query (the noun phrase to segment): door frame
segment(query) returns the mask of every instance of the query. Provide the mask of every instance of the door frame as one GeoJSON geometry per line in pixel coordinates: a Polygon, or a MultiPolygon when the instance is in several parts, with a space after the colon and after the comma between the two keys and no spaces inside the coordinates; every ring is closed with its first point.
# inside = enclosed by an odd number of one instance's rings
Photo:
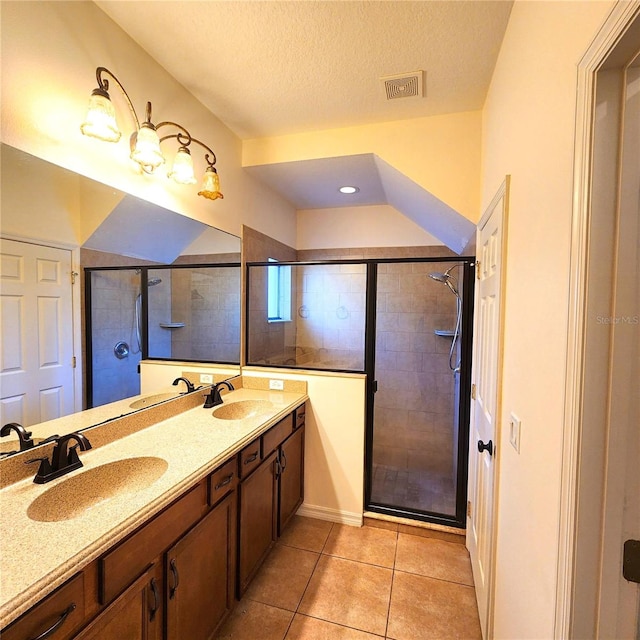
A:
{"type": "MultiPolygon", "coordinates": [[[[577,509],[581,489],[579,479],[582,439],[583,408],[586,366],[586,332],[587,295],[589,281],[588,272],[594,258],[589,251],[589,238],[591,230],[591,193],[593,178],[593,162],[597,74],[634,21],[640,19],[640,0],[629,0],[615,5],[578,65],[573,191],[573,210],[571,240],[568,327],[562,461],[562,472],[559,510],[560,514],[554,637],[559,638],[571,637],[574,614],[574,599],[576,588],[576,553],[579,528],[577,509]]],[[[597,482],[603,487],[606,479],[600,478],[597,482]]]]}

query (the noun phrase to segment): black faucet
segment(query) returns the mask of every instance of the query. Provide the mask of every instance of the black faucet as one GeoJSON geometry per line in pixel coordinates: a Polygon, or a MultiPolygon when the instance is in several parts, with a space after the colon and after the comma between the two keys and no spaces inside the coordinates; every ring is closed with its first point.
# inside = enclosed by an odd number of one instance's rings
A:
{"type": "Polygon", "coordinates": [[[70,433],[57,439],[56,444],[53,450],[51,462],[49,462],[48,457],[37,458],[27,461],[26,463],[40,462],[40,467],[34,479],[34,483],[43,484],[57,478],[83,466],[79,458],[77,450],[85,451],[92,448],[88,439],[83,435],[79,433],[70,433]],[[69,443],[73,440],[77,441],[76,445],[69,447],[69,443]]]}
{"type": "Polygon", "coordinates": [[[195,387],[193,383],[184,377],[179,377],[174,380],[172,384],[176,387],[180,381],[182,381],[186,383],[187,389],[186,393],[189,393],[195,391],[195,387]]]}
{"type": "Polygon", "coordinates": [[[0,431],[0,437],[4,437],[10,435],[11,431],[15,431],[18,436],[20,448],[19,451],[25,451],[34,448],[34,442],[31,438],[32,433],[27,431],[23,426],[17,423],[6,423],[0,431]]]}
{"type": "Polygon", "coordinates": [[[220,391],[220,387],[225,386],[227,387],[229,391],[235,390],[231,382],[225,380],[218,383],[212,386],[210,392],[205,397],[205,402],[202,408],[211,408],[219,405],[223,403],[220,391]]]}

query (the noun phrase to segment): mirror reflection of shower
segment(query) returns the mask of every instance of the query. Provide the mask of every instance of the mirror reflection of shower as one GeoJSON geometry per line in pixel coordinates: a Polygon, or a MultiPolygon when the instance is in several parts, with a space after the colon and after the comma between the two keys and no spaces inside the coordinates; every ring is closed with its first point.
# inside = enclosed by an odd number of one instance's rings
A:
{"type": "MultiPolygon", "coordinates": [[[[137,349],[133,353],[140,353],[142,349],[142,292],[140,292],[136,295],[134,310],[134,322],[137,345],[137,349]]],[[[147,285],[148,288],[155,286],[161,283],[162,279],[158,277],[148,278],[147,285]]],[[[136,270],[136,273],[140,273],[140,270],[136,270]]]]}
{"type": "Polygon", "coordinates": [[[436,281],[446,285],[449,289],[456,297],[456,319],[453,337],[451,344],[449,355],[449,367],[454,374],[460,372],[460,355],[456,359],[457,345],[460,337],[462,316],[462,302],[458,287],[457,279],[450,273],[455,269],[463,265],[455,264],[444,272],[434,272],[429,274],[429,277],[436,281]]]}

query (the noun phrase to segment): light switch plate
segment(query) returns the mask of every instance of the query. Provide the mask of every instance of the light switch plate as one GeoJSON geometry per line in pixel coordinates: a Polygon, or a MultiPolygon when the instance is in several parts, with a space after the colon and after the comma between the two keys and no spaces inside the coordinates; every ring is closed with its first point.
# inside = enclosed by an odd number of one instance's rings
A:
{"type": "Polygon", "coordinates": [[[511,413],[509,422],[510,426],[510,443],[519,454],[520,452],[521,426],[521,422],[519,418],[513,413],[511,413]]]}

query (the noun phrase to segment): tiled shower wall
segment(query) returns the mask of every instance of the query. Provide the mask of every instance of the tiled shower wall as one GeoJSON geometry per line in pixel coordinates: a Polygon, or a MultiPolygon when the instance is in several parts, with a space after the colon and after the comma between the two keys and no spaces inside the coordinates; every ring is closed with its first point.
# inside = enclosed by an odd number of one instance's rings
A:
{"type": "Polygon", "coordinates": [[[134,314],[135,300],[140,288],[140,275],[134,270],[106,271],[92,272],[92,326],[93,344],[92,361],[94,382],[93,387],[93,407],[138,394],[140,389],[139,376],[137,369],[140,357],[135,331],[134,314]],[[114,353],[115,345],[122,340],[129,345],[129,356],[119,360],[114,353]]]}
{"type": "Polygon", "coordinates": [[[163,322],[184,323],[184,327],[172,329],[159,329],[170,334],[171,357],[178,359],[224,362],[240,362],[240,268],[214,267],[197,269],[172,269],[172,304],[169,312],[170,318],[163,322]]]}
{"type": "Polygon", "coordinates": [[[452,338],[434,335],[436,329],[453,330],[456,318],[456,298],[446,286],[429,278],[428,273],[445,271],[451,263],[390,263],[379,265],[378,286],[376,360],[376,375],[378,390],[375,401],[373,453],[374,466],[382,466],[397,472],[391,484],[388,474],[376,474],[373,485],[373,501],[449,513],[454,506],[448,499],[450,492],[444,491],[454,480],[455,469],[454,458],[457,448],[457,426],[455,422],[455,378],[449,366],[449,352],[452,338]]]}

